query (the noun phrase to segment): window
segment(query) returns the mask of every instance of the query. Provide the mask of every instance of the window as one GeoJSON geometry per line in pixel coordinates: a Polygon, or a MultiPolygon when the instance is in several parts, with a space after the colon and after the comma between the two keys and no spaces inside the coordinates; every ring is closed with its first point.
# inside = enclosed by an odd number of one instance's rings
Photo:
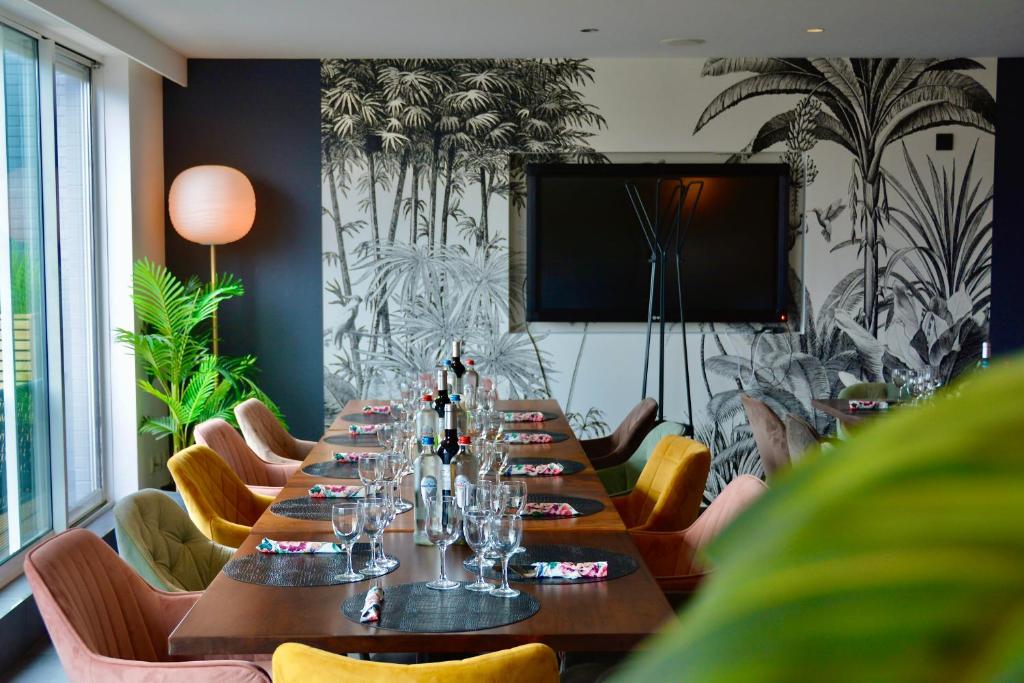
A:
{"type": "Polygon", "coordinates": [[[53,530],[65,527],[105,502],[99,444],[93,203],[91,67],[87,61],[44,40],[0,24],[0,67],[0,296],[0,564],[53,530]]]}

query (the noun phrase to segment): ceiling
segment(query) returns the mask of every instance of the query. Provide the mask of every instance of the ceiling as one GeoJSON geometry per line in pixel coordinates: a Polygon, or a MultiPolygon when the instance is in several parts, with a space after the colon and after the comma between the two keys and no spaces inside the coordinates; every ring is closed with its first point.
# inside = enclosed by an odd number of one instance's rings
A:
{"type": "Polygon", "coordinates": [[[635,57],[714,56],[1024,56],[1024,0],[173,0],[100,0],[187,57],[202,58],[439,57],[537,56],[635,57]],[[659,42],[671,38],[701,38],[707,42],[700,46],[670,47],[659,42]],[[808,27],[825,27],[825,33],[807,34],[808,27]],[[581,28],[598,28],[598,33],[580,33],[581,28]]]}

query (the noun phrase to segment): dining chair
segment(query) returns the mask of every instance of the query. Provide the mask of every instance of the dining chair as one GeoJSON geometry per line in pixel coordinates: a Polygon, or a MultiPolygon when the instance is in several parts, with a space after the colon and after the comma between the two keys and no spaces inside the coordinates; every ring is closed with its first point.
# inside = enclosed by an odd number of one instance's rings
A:
{"type": "Polygon", "coordinates": [[[301,467],[301,463],[293,460],[288,460],[281,463],[272,463],[259,458],[242,437],[226,420],[215,418],[202,422],[194,427],[195,442],[206,446],[219,455],[248,487],[255,492],[273,497],[280,493],[280,488],[286,484],[289,477],[301,467]]]}
{"type": "Polygon", "coordinates": [[[770,479],[778,473],[788,467],[790,463],[790,458],[786,435],[785,426],[782,421],[767,404],[746,394],[739,394],[751,428],[758,453],[766,476],[770,479]]]}
{"type": "Polygon", "coordinates": [[[656,446],[643,470],[635,487],[628,495],[611,498],[627,529],[669,531],[686,528],[697,518],[710,467],[711,458],[709,449],[703,444],[687,437],[670,435],[662,438],[656,446]]]}
{"type": "Polygon", "coordinates": [[[298,439],[290,434],[283,426],[277,416],[262,402],[255,398],[251,398],[235,406],[234,413],[246,442],[259,458],[271,463],[285,463],[296,460],[303,461],[317,442],[298,439]]]}
{"type": "Polygon", "coordinates": [[[338,681],[358,681],[362,683],[502,683],[559,683],[559,668],[555,652],[547,645],[535,643],[455,661],[407,665],[359,660],[295,643],[284,643],[276,649],[273,656],[273,679],[275,683],[334,683],[338,681]]]}
{"type": "Polygon", "coordinates": [[[154,588],[165,591],[203,591],[234,553],[232,549],[207,539],[189,518],[188,513],[161,490],[145,489],[122,498],[113,509],[118,553],[133,569],[154,588]]]}
{"type": "Polygon", "coordinates": [[[630,534],[649,570],[665,593],[674,597],[678,601],[694,591],[711,570],[700,557],[701,551],[743,511],[768,489],[763,481],[751,475],[741,475],[730,481],[692,525],[680,531],[654,531],[630,530],[630,534]]]}
{"type": "Polygon", "coordinates": [[[179,492],[183,498],[192,520],[204,535],[211,540],[236,549],[251,532],[251,527],[272,501],[272,497],[255,493],[248,489],[222,458],[206,446],[196,444],[183,450],[171,457],[167,464],[179,492]]]}
{"type": "Polygon", "coordinates": [[[790,461],[794,463],[799,461],[809,452],[820,447],[825,439],[814,427],[797,415],[787,414],[783,419],[790,461]]]}
{"type": "Polygon", "coordinates": [[[665,421],[655,426],[644,438],[635,452],[623,463],[596,471],[609,495],[624,495],[630,492],[635,486],[645,465],[648,461],[653,450],[664,436],[675,435],[682,435],[685,426],[680,423],[669,421],[665,421]]]}
{"type": "Polygon", "coordinates": [[[636,451],[643,439],[655,427],[658,404],[654,399],[647,397],[634,407],[611,435],[592,439],[581,440],[580,443],[586,455],[595,469],[602,469],[623,463],[636,451]]]}
{"type": "Polygon", "coordinates": [[[66,675],[72,683],[140,683],[158,681],[188,683],[269,683],[270,677],[254,663],[238,660],[179,661],[168,654],[168,636],[201,595],[193,592],[165,592],[154,589],[140,577],[99,536],[82,529],[71,529],[45,541],[27,554],[24,569],[38,608],[66,675]]]}

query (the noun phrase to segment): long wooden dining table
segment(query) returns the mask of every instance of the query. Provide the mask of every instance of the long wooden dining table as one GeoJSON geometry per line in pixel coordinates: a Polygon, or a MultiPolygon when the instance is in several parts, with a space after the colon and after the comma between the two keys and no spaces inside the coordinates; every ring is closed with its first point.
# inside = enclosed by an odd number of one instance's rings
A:
{"type": "MultiPolygon", "coordinates": [[[[492,651],[538,641],[561,651],[627,651],[635,648],[675,616],[644,563],[556,401],[500,401],[499,410],[542,410],[556,415],[549,421],[514,426],[515,431],[539,430],[567,434],[568,440],[550,444],[512,445],[511,457],[539,457],[578,461],[586,466],[581,472],[565,476],[525,478],[529,492],[593,498],[604,504],[602,512],[570,519],[525,519],[522,544],[567,544],[599,548],[633,557],[639,567],[632,574],[603,582],[551,585],[518,582],[513,586],[534,596],[541,606],[539,612],[524,621],[491,629],[452,633],[417,633],[380,629],[351,621],[342,614],[341,603],[348,597],[366,591],[373,582],[386,586],[430,580],[439,572],[438,550],[413,543],[414,512],[399,514],[383,541],[385,552],[399,560],[400,567],[377,580],[325,587],[280,587],[243,583],[220,573],[169,637],[169,653],[178,656],[270,654],[281,643],[297,642],[336,652],[465,652],[492,651]]],[[[330,522],[298,520],[279,516],[267,509],[253,527],[253,532],[237,550],[235,558],[253,553],[260,539],[318,541],[334,540],[330,522]]],[[[357,414],[369,401],[350,401],[305,460],[304,465],[332,460],[334,451],[378,451],[373,445],[339,446],[324,439],[347,432],[350,424],[343,416],[357,414]]],[[[313,483],[339,482],[307,475],[300,469],[287,483],[277,500],[304,496],[313,483]]],[[[461,566],[470,551],[461,544],[448,549],[448,577],[469,581],[474,577],[461,566]]],[[[408,479],[403,487],[406,499],[413,494],[408,479]]]]}

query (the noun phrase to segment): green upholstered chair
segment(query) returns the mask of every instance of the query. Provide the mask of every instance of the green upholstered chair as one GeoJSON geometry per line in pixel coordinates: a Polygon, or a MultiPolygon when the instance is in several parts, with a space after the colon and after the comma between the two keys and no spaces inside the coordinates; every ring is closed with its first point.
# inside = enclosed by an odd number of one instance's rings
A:
{"type": "Polygon", "coordinates": [[[200,591],[205,589],[234,553],[233,549],[213,542],[206,538],[190,519],[188,513],[163,492],[153,489],[144,489],[123,498],[114,508],[115,529],[119,553],[124,560],[153,587],[166,591],[200,591]]]}
{"type": "Polygon", "coordinates": [[[664,436],[681,435],[684,428],[682,424],[670,421],[665,421],[654,427],[643,440],[637,449],[626,462],[607,468],[596,471],[609,495],[623,495],[629,493],[635,486],[645,465],[654,449],[664,436]]]}

